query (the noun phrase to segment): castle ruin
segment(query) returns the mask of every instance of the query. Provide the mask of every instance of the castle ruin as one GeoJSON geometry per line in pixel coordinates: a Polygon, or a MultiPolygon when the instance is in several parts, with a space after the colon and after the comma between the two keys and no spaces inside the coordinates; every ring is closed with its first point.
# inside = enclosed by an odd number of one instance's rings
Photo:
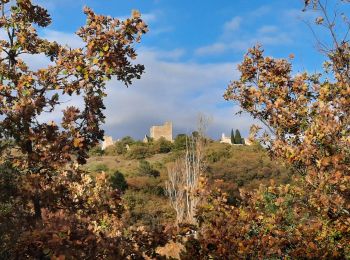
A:
{"type": "Polygon", "coordinates": [[[173,142],[172,133],[172,122],[165,122],[165,124],[161,126],[152,126],[150,129],[150,137],[156,140],[160,139],[162,137],[169,141],[173,142]]]}
{"type": "Polygon", "coordinates": [[[220,143],[223,143],[232,144],[231,139],[230,137],[226,137],[224,133],[222,133],[222,136],[220,140],[220,143]]]}
{"type": "Polygon", "coordinates": [[[114,144],[113,138],[110,136],[104,136],[104,138],[102,144],[102,150],[104,150],[108,147],[114,144]]]}

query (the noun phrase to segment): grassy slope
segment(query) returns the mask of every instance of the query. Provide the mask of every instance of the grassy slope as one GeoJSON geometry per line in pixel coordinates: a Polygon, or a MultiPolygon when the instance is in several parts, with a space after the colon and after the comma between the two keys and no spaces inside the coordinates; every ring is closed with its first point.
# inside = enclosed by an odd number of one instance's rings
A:
{"type": "MultiPolygon", "coordinates": [[[[110,174],[118,170],[123,173],[128,183],[129,188],[125,193],[123,197],[131,212],[131,221],[135,223],[139,223],[151,225],[173,221],[174,214],[164,193],[164,186],[167,176],[166,165],[177,157],[180,154],[172,152],[167,154],[156,154],[146,159],[160,172],[160,176],[156,178],[142,175],[138,171],[139,161],[128,159],[121,155],[115,156],[109,156],[93,157],[88,160],[87,169],[96,173],[103,170],[110,174]]],[[[207,176],[212,187],[217,187],[222,189],[230,194],[230,201],[234,203],[237,202],[240,188],[251,189],[257,188],[261,183],[266,184],[272,179],[277,183],[284,183],[288,181],[287,170],[281,165],[275,162],[271,161],[265,151],[257,146],[232,146],[213,142],[208,145],[206,152],[207,176]]]]}

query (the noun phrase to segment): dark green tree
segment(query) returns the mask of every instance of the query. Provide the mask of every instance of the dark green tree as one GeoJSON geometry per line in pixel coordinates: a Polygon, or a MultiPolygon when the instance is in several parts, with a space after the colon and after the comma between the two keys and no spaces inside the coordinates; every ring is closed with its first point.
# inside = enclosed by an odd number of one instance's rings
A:
{"type": "Polygon", "coordinates": [[[110,177],[109,182],[110,180],[110,184],[113,189],[117,189],[124,192],[128,187],[128,185],[123,174],[119,171],[117,169],[117,171],[113,173],[110,177]]]}
{"type": "Polygon", "coordinates": [[[186,142],[187,138],[188,138],[186,134],[178,134],[175,139],[174,142],[174,149],[177,150],[185,150],[186,148],[186,142]]]}
{"type": "Polygon", "coordinates": [[[242,138],[240,133],[238,129],[236,129],[235,134],[235,138],[234,136],[235,142],[235,144],[242,144],[242,138]]]}
{"type": "Polygon", "coordinates": [[[132,137],[128,136],[126,136],[122,138],[121,141],[123,144],[127,145],[131,145],[135,143],[135,141],[132,137]]]}
{"type": "Polygon", "coordinates": [[[161,137],[160,139],[155,142],[154,147],[156,153],[167,153],[171,151],[173,147],[173,144],[169,141],[164,138],[165,137],[161,137]]]}
{"type": "Polygon", "coordinates": [[[231,143],[234,144],[235,144],[235,137],[233,129],[231,129],[231,143]]]}
{"type": "Polygon", "coordinates": [[[192,136],[196,138],[199,137],[199,132],[197,131],[193,131],[192,134],[192,136]]]}

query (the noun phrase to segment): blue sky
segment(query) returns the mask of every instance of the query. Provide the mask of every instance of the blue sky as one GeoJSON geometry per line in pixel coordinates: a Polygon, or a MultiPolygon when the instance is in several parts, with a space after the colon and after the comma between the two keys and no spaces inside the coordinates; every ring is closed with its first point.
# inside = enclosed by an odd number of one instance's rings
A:
{"type": "MultiPolygon", "coordinates": [[[[303,1],[299,0],[291,1],[271,0],[267,1],[257,0],[250,1],[244,0],[194,0],[190,1],[186,0],[112,0],[108,1],[94,0],[87,1],[79,0],[42,0],[38,1],[50,10],[54,22],[50,27],[41,32],[45,37],[77,47],[81,43],[73,32],[86,21],[81,9],[86,5],[92,8],[98,13],[122,18],[130,15],[132,9],[140,10],[150,29],[137,47],[139,55],[139,62],[145,64],[146,72],[143,78],[127,89],[114,80],[108,84],[108,96],[106,100],[106,123],[103,127],[108,135],[118,138],[128,135],[139,138],[148,133],[150,125],[161,124],[165,121],[173,121],[175,134],[190,132],[196,128],[196,116],[201,112],[212,118],[207,133],[213,138],[218,139],[223,132],[229,135],[231,128],[239,128],[245,137],[253,120],[247,115],[233,116],[240,109],[235,104],[223,100],[222,96],[229,82],[238,77],[236,68],[247,49],[257,43],[262,43],[267,55],[278,57],[288,57],[292,52],[295,56],[294,63],[294,72],[306,70],[313,72],[319,70],[323,58],[317,51],[315,45],[316,41],[310,30],[303,21],[312,21],[316,15],[312,12],[302,13],[303,1]]],[[[43,62],[38,59],[37,64],[43,62]]]]}

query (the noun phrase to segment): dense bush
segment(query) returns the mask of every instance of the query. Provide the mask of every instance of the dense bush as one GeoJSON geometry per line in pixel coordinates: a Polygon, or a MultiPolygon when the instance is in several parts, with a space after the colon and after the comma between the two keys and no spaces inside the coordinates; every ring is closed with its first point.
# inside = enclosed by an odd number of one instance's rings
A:
{"type": "Polygon", "coordinates": [[[220,145],[219,149],[215,147],[214,148],[210,148],[206,151],[205,160],[209,163],[214,163],[219,161],[222,159],[231,157],[231,149],[230,145],[226,144],[221,144],[223,145],[220,145]]]}
{"type": "Polygon", "coordinates": [[[90,167],[89,170],[93,172],[99,173],[100,172],[108,172],[109,170],[108,166],[102,163],[97,163],[99,164],[96,164],[90,167]]]}
{"type": "Polygon", "coordinates": [[[173,144],[169,141],[162,137],[160,139],[151,143],[150,144],[151,147],[149,148],[151,149],[153,154],[162,153],[169,153],[173,148],[173,144]]]}
{"type": "Polygon", "coordinates": [[[127,152],[126,157],[130,159],[144,159],[150,156],[152,153],[148,144],[138,143],[131,146],[129,151],[127,152]]]}
{"type": "Polygon", "coordinates": [[[123,192],[128,188],[128,184],[125,179],[124,175],[120,172],[119,171],[115,171],[114,173],[109,176],[109,178],[110,184],[113,189],[117,189],[123,192]]]}
{"type": "Polygon", "coordinates": [[[158,170],[154,169],[154,168],[149,162],[145,160],[141,160],[139,163],[138,172],[140,175],[145,175],[153,177],[159,177],[160,173],[158,170]]]}
{"type": "Polygon", "coordinates": [[[167,198],[161,197],[142,191],[133,191],[128,189],[123,197],[123,201],[128,208],[130,213],[130,219],[129,217],[130,224],[143,225],[148,226],[152,228],[159,226],[160,224],[164,224],[168,225],[174,221],[174,214],[167,202],[167,198]]]}
{"type": "Polygon", "coordinates": [[[109,156],[113,156],[117,155],[117,149],[116,145],[112,145],[107,147],[106,147],[104,151],[104,155],[109,156]]]}
{"type": "Polygon", "coordinates": [[[186,143],[188,138],[186,134],[178,134],[174,140],[174,150],[180,151],[178,150],[185,150],[186,148],[186,143]]]}
{"type": "Polygon", "coordinates": [[[89,156],[100,156],[104,155],[104,151],[102,149],[100,145],[98,145],[89,150],[89,156]]]}

